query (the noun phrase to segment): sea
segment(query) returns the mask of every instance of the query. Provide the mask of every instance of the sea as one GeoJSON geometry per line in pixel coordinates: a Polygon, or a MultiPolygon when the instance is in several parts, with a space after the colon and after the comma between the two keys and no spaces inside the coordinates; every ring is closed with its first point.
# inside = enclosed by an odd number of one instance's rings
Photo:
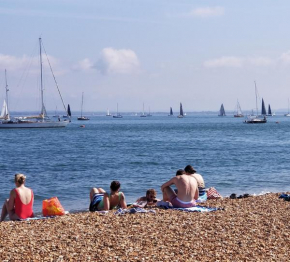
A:
{"type": "Polygon", "coordinates": [[[188,113],[186,117],[180,118],[163,113],[156,113],[151,117],[140,117],[127,112],[121,119],[105,116],[104,114],[88,115],[90,121],[77,121],[76,116],[72,118],[72,122],[66,128],[52,129],[14,129],[0,130],[1,141],[0,182],[0,197],[1,207],[5,199],[9,197],[10,190],[14,188],[14,173],[24,173],[27,177],[26,186],[33,189],[35,197],[34,209],[35,213],[41,213],[43,200],[56,196],[67,211],[74,212],[88,210],[89,204],[89,192],[92,187],[100,187],[108,191],[111,181],[118,180],[121,184],[121,190],[124,194],[128,203],[133,202],[139,197],[145,195],[147,189],[154,188],[157,192],[157,197],[162,198],[160,186],[174,176],[177,170],[190,164],[203,176],[207,187],[214,187],[224,196],[228,196],[233,193],[240,194],[263,194],[269,192],[283,192],[290,191],[290,117],[285,117],[281,114],[268,118],[268,124],[244,124],[244,118],[234,118],[233,115],[219,118],[216,113],[188,113]]]}

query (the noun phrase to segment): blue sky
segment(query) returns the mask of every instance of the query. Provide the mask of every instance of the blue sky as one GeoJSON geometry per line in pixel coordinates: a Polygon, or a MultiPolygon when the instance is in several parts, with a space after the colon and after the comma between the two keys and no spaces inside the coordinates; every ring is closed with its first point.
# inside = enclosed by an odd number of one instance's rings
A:
{"type": "MultiPolygon", "coordinates": [[[[141,112],[144,102],[146,110],[150,107],[151,111],[168,111],[171,106],[176,112],[181,101],[185,111],[218,111],[222,102],[228,111],[235,110],[237,98],[243,110],[255,109],[255,96],[254,81],[256,81],[260,97],[264,99],[266,104],[270,103],[273,110],[286,109],[290,95],[290,15],[290,1],[248,0],[233,1],[143,0],[102,1],[68,0],[33,0],[4,1],[0,0],[0,26],[1,30],[0,55],[0,97],[2,102],[5,95],[4,69],[7,69],[9,92],[9,104],[12,111],[39,110],[39,93],[38,37],[41,37],[66,104],[70,103],[73,110],[80,110],[82,92],[84,92],[85,111],[104,111],[108,108],[113,112],[119,103],[119,111],[141,112]]],[[[62,108],[46,64],[45,69],[45,99],[47,110],[62,108]]]]}

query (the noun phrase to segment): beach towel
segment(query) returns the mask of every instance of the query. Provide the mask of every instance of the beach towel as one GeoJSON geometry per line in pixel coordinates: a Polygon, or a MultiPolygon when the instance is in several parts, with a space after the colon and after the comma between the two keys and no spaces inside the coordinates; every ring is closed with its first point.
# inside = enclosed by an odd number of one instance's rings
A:
{"type": "Polygon", "coordinates": [[[284,199],[286,201],[290,201],[290,195],[288,194],[283,193],[278,197],[284,199]]]}
{"type": "Polygon", "coordinates": [[[151,209],[147,209],[147,210],[142,208],[138,208],[139,207],[135,208],[125,209],[120,208],[113,214],[120,215],[130,214],[141,213],[156,213],[156,211],[151,209]]]}
{"type": "Polygon", "coordinates": [[[182,211],[189,212],[210,212],[220,210],[224,210],[221,208],[210,207],[198,206],[194,206],[196,207],[184,208],[167,208],[170,209],[182,211]]]}
{"type": "Polygon", "coordinates": [[[212,187],[208,189],[207,192],[207,199],[217,199],[222,198],[222,197],[214,187],[212,187]]]}
{"type": "Polygon", "coordinates": [[[197,202],[199,203],[204,202],[207,200],[207,193],[205,190],[204,193],[201,195],[200,195],[196,201],[197,202]]]}

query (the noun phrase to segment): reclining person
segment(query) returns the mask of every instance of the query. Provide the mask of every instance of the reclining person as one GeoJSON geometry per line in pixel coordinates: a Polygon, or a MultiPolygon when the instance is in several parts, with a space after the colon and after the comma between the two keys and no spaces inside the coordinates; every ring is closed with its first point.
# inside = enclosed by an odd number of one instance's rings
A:
{"type": "Polygon", "coordinates": [[[156,205],[157,201],[159,201],[160,200],[156,198],[157,193],[156,193],[155,189],[148,189],[146,192],[146,196],[141,197],[137,199],[135,203],[132,205],[139,207],[143,207],[152,206],[156,205]]]}
{"type": "Polygon", "coordinates": [[[89,209],[91,211],[96,211],[109,210],[113,209],[117,207],[120,207],[124,209],[127,207],[125,199],[125,196],[123,192],[119,192],[121,184],[117,181],[112,181],[110,187],[111,192],[110,193],[106,193],[105,189],[99,188],[92,188],[90,192],[90,199],[91,201],[89,209]]]}
{"type": "Polygon", "coordinates": [[[161,186],[161,190],[163,193],[163,200],[166,201],[170,201],[173,207],[182,208],[186,208],[196,206],[196,201],[198,198],[198,187],[197,182],[195,178],[187,175],[186,174],[182,174],[174,177],[165,183],[161,186]],[[174,185],[175,185],[177,189],[177,193],[169,186],[174,185]]]}

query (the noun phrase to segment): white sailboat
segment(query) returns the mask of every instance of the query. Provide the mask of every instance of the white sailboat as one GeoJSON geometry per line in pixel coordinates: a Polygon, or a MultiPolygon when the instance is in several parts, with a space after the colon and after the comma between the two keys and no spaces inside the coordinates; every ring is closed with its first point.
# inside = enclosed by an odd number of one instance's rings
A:
{"type": "Polygon", "coordinates": [[[117,105],[117,114],[112,116],[114,117],[112,118],[123,118],[123,117],[118,111],[118,102],[117,105]]]}
{"type": "Polygon", "coordinates": [[[83,98],[84,92],[82,92],[82,97],[81,112],[81,116],[76,119],[79,120],[84,121],[89,120],[89,118],[85,116],[82,115],[83,111],[83,98]]]}
{"type": "Polygon", "coordinates": [[[182,103],[180,103],[180,114],[176,117],[181,118],[185,117],[184,116],[183,110],[182,103]]]}
{"type": "Polygon", "coordinates": [[[106,116],[111,116],[110,111],[109,113],[109,109],[107,109],[107,113],[106,116]]]}
{"type": "Polygon", "coordinates": [[[146,115],[149,117],[153,116],[152,115],[150,110],[150,106],[149,108],[149,113],[146,115]]]}
{"type": "Polygon", "coordinates": [[[288,100],[288,113],[287,114],[283,114],[285,115],[283,116],[290,117],[289,106],[289,97],[288,100]]]}
{"type": "Polygon", "coordinates": [[[139,116],[142,117],[146,117],[148,115],[145,115],[144,110],[144,102],[143,104],[143,110],[141,115],[139,116]]]}
{"type": "MultiPolygon", "coordinates": [[[[65,127],[69,124],[68,120],[61,121],[59,117],[57,121],[52,121],[48,116],[45,108],[44,101],[43,75],[42,52],[42,43],[41,38],[39,38],[40,70],[40,80],[41,102],[41,111],[39,115],[31,116],[18,117],[13,120],[8,121],[4,120],[5,121],[0,121],[0,128],[52,128],[65,127]]],[[[7,96],[6,100],[8,101],[8,87],[6,83],[6,96],[7,96]]],[[[7,112],[8,110],[8,102],[7,104],[7,112]]],[[[66,110],[65,106],[64,104],[65,112],[66,110]]]]}
{"type": "Polygon", "coordinates": [[[7,77],[6,68],[5,70],[5,80],[6,86],[5,84],[6,95],[6,99],[4,99],[4,100],[1,112],[0,119],[0,120],[9,121],[10,121],[10,115],[8,109],[8,90],[9,92],[7,81],[7,77]]]}
{"type": "Polygon", "coordinates": [[[238,99],[237,102],[237,113],[233,115],[235,116],[233,117],[244,117],[244,115],[243,115],[238,99]]]}
{"type": "MultiPolygon", "coordinates": [[[[267,123],[267,120],[265,115],[263,115],[263,118],[259,118],[258,114],[257,97],[257,91],[256,82],[254,82],[255,84],[256,103],[256,116],[248,116],[248,118],[243,122],[250,124],[254,124],[267,123]]],[[[264,112],[264,100],[262,103],[262,115],[264,112]]]]}

